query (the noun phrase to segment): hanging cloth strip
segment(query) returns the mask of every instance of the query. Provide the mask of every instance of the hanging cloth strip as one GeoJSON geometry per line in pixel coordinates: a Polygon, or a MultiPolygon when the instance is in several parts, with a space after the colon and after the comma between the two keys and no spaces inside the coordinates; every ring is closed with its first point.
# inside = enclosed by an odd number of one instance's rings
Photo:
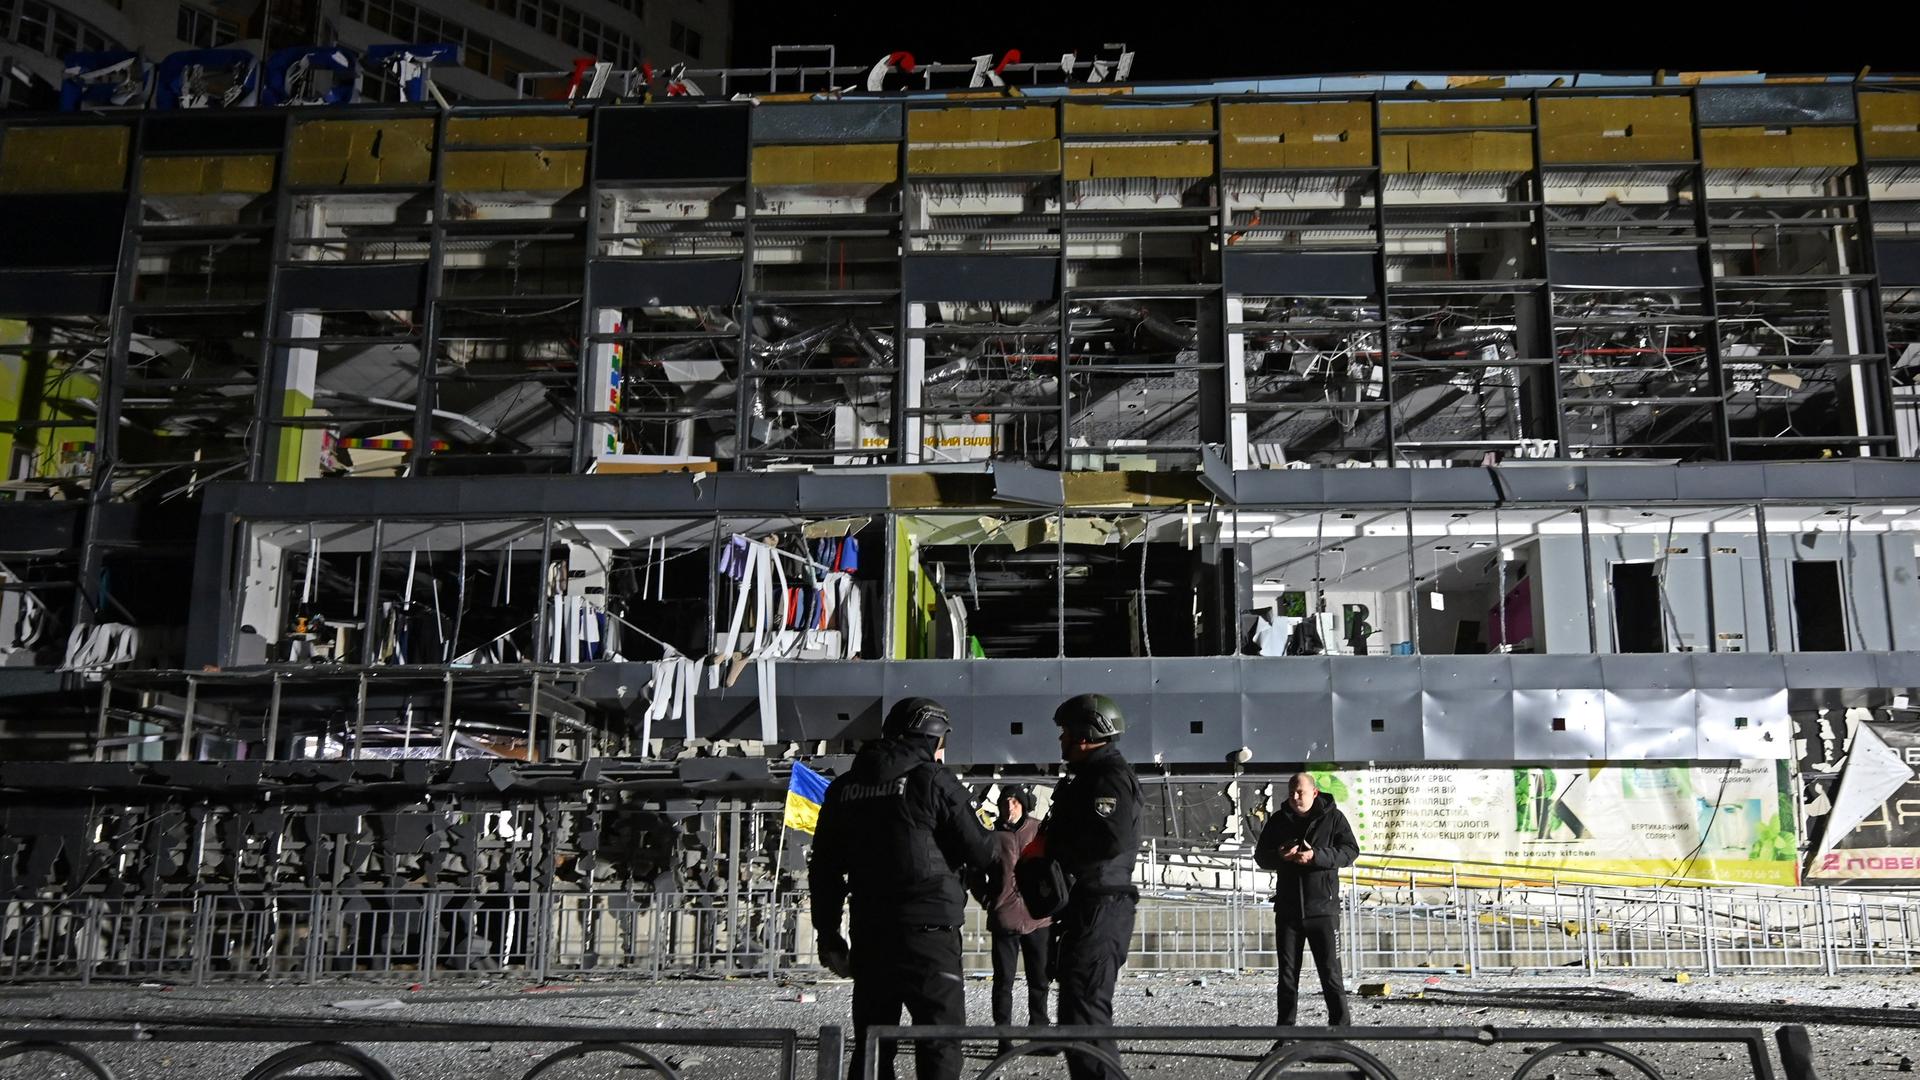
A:
{"type": "Polygon", "coordinates": [[[761,741],[765,744],[771,744],[777,741],[778,692],[777,687],[777,661],[772,658],[764,658],[757,661],[758,703],[761,741]]]}
{"type": "Polygon", "coordinates": [[[649,751],[655,721],[664,719],[672,693],[673,683],[680,670],[675,658],[669,657],[665,659],[651,662],[652,679],[648,705],[642,716],[641,745],[641,756],[645,757],[649,751]]]}
{"type": "Polygon", "coordinates": [[[778,650],[780,637],[790,627],[790,621],[786,598],[789,583],[778,549],[766,544],[766,550],[763,554],[763,564],[772,570],[778,581],[778,593],[774,592],[770,589],[764,590],[766,602],[776,609],[778,617],[777,632],[767,644],[767,648],[778,650]]]}
{"type": "Polygon", "coordinates": [[[671,655],[663,659],[649,662],[653,677],[648,706],[642,717],[642,737],[643,755],[653,736],[653,725],[658,721],[682,720],[683,724],[683,738],[689,742],[696,737],[696,709],[698,686],[702,672],[708,668],[704,659],[671,655]]]}
{"type": "Polygon", "coordinates": [[[707,664],[705,658],[692,658],[680,657],[679,662],[682,669],[682,676],[680,684],[684,724],[684,738],[690,743],[696,736],[696,707],[698,684],[701,673],[707,664]]]}
{"type": "Polygon", "coordinates": [[[132,662],[138,650],[140,632],[136,627],[115,623],[104,623],[92,627],[75,626],[69,636],[65,663],[61,666],[66,670],[83,670],[115,666],[132,662]]]}
{"type": "Polygon", "coordinates": [[[316,581],[317,566],[320,553],[319,539],[310,537],[308,559],[304,576],[300,601],[301,615],[312,604],[316,581]]]}

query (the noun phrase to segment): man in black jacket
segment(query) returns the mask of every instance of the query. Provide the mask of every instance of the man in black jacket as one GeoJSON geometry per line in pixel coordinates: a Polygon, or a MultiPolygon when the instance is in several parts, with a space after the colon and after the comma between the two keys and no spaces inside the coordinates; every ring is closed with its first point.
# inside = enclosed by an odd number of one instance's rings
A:
{"type": "MultiPolygon", "coordinates": [[[[993,838],[976,817],[965,789],[944,766],[944,741],[951,725],[945,709],[931,699],[911,698],[897,703],[886,717],[882,740],[862,748],[851,768],[828,787],[816,828],[809,872],[813,917],[822,962],[837,974],[852,977],[855,1043],[850,1076],[861,1076],[867,1028],[897,1024],[904,1005],[915,1024],[958,1025],[966,1023],[960,930],[966,893],[961,878],[966,867],[984,871],[995,859],[993,838]],[[842,907],[851,894],[851,948],[840,932],[842,907]]],[[[958,1043],[916,1042],[916,1075],[924,1080],[953,1080],[959,1076],[962,1054],[958,1043]]],[[[895,1077],[893,1050],[887,1047],[879,1066],[883,1080],[895,1077]]]]}
{"type": "Polygon", "coordinates": [[[1337,931],[1340,911],[1338,870],[1356,861],[1359,848],[1345,816],[1306,772],[1292,776],[1288,796],[1260,834],[1255,857],[1259,867],[1277,871],[1276,920],[1278,963],[1277,1024],[1284,1027],[1296,1024],[1303,944],[1311,946],[1331,1027],[1351,1025],[1339,955],[1337,931]]]}
{"type": "MultiPolygon", "coordinates": [[[[1066,906],[1055,918],[1057,942],[1058,1022],[1062,1025],[1110,1025],[1114,988],[1130,944],[1138,892],[1132,881],[1140,839],[1141,791],[1135,772],[1113,742],[1124,732],[1124,718],[1117,704],[1103,695],[1087,694],[1070,699],[1055,712],[1063,758],[1068,764],[1065,780],[1056,788],[1042,838],[1045,853],[1059,861],[1073,881],[1066,906]]],[[[1113,1075],[1103,1063],[1089,1055],[1069,1053],[1067,1065],[1072,1080],[1097,1080],[1113,1075]]],[[[1097,1044],[1114,1053],[1116,1046],[1108,1041],[1097,1044]]]]}

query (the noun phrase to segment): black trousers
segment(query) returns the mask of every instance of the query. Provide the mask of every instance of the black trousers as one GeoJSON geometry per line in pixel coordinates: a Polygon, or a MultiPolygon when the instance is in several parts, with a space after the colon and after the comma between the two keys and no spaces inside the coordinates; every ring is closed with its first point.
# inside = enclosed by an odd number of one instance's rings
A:
{"type": "MultiPolygon", "coordinates": [[[[866,1030],[871,1026],[898,1025],[903,1006],[918,1025],[962,1025],[966,1022],[960,929],[901,926],[854,927],[850,944],[854,979],[853,1018],[855,1045],[849,1077],[863,1077],[866,1030]]],[[[958,1080],[962,1063],[962,1049],[958,1042],[915,1042],[916,1077],[920,1080],[958,1080]]],[[[895,1080],[894,1047],[880,1048],[879,1076],[884,1080],[895,1080]]]]}
{"type": "MultiPolygon", "coordinates": [[[[1056,978],[1059,984],[1058,1022],[1062,1025],[1112,1025],[1113,997],[1119,971],[1125,961],[1134,924],[1136,901],[1132,896],[1075,894],[1054,924],[1059,941],[1056,978]]],[[[1068,1052],[1068,1072],[1072,1080],[1102,1080],[1119,1075],[1091,1055],[1068,1052]]],[[[1106,1039],[1095,1045],[1117,1054],[1116,1043],[1106,1039]]]]}
{"type": "Polygon", "coordinates": [[[994,1025],[1011,1025],[1013,1014],[1013,992],[1019,963],[1024,958],[1027,982],[1028,1026],[1044,1026],[1048,1024],[1048,968],[1047,957],[1051,927],[1044,927],[1024,935],[996,929],[991,932],[993,974],[992,991],[992,1016],[994,1025]]]}
{"type": "Polygon", "coordinates": [[[1301,972],[1304,946],[1310,946],[1318,972],[1322,994],[1327,1006],[1329,1026],[1342,1027],[1351,1024],[1338,948],[1338,916],[1311,917],[1295,920],[1283,916],[1276,919],[1278,962],[1277,1026],[1294,1026],[1298,1011],[1298,984],[1301,972]]]}

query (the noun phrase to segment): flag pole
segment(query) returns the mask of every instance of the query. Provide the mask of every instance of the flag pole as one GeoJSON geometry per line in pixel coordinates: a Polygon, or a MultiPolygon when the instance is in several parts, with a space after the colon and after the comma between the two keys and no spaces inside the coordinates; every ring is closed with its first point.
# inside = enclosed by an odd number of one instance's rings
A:
{"type": "Polygon", "coordinates": [[[781,875],[784,862],[784,855],[789,828],[786,822],[786,796],[784,792],[780,810],[781,828],[772,870],[772,889],[770,894],[768,922],[769,930],[768,955],[768,977],[771,982],[777,978],[780,957],[782,916],[779,904],[781,875]]]}

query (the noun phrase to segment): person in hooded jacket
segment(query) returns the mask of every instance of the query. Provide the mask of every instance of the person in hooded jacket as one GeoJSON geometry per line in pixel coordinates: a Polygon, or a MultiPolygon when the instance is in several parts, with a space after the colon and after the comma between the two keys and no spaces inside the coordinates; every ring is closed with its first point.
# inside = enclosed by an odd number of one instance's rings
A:
{"type": "Polygon", "coordinates": [[[1296,1024],[1303,945],[1311,947],[1328,1012],[1328,1025],[1340,1028],[1351,1024],[1338,948],[1339,869],[1354,864],[1359,848],[1345,815],[1335,805],[1332,796],[1319,790],[1314,778],[1303,772],[1291,777],[1288,796],[1261,832],[1254,859],[1261,868],[1277,871],[1276,922],[1278,965],[1277,1026],[1288,1027],[1296,1024]]]}
{"type": "MultiPolygon", "coordinates": [[[[996,857],[994,839],[976,816],[967,791],[942,763],[950,720],[944,708],[928,698],[908,698],[894,705],[883,724],[883,740],[864,746],[847,772],[829,784],[816,825],[808,873],[820,959],[833,973],[854,979],[852,1012],[855,1040],[850,1076],[862,1076],[867,1028],[898,1024],[903,1005],[917,1025],[964,1025],[965,1017],[961,941],[967,869],[986,870],[996,857]],[[851,945],[841,933],[842,913],[850,898],[851,945]]],[[[917,1041],[915,1045],[916,1075],[923,1080],[953,1080],[959,1076],[963,1053],[956,1042],[917,1041]]],[[[893,1047],[887,1047],[878,1066],[884,1080],[895,1077],[893,1047]]]]}
{"type": "MultiPolygon", "coordinates": [[[[1014,984],[1022,957],[1026,968],[1028,1025],[1036,1027],[1048,1025],[1048,953],[1051,919],[1032,917],[1018,888],[1014,868],[1023,850],[1032,842],[1040,826],[1033,814],[1035,799],[1029,787],[1008,787],[1002,791],[994,836],[997,846],[997,873],[988,880],[994,891],[987,898],[993,962],[992,1007],[994,1025],[1003,1026],[1012,1023],[1014,984]]],[[[1003,1053],[1009,1043],[1002,1041],[1003,1053]]]]}

